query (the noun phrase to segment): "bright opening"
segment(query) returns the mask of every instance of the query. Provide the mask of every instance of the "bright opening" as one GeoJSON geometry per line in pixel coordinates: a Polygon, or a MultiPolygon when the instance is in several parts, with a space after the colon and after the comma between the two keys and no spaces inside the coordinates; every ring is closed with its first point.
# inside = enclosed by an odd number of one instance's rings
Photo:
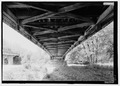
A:
{"type": "Polygon", "coordinates": [[[44,65],[50,60],[50,56],[42,49],[23,36],[19,33],[7,25],[8,24],[3,23],[3,80],[42,80],[47,73],[48,72],[46,67],[44,65]]]}

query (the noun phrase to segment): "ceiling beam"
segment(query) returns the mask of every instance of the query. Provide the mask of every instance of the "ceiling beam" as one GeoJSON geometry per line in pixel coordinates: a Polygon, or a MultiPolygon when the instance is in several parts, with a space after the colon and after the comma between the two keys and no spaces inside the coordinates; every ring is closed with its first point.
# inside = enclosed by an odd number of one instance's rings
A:
{"type": "Polygon", "coordinates": [[[43,39],[39,40],[40,42],[45,41],[57,40],[57,38],[46,38],[48,39],[43,39]]]}
{"type": "Polygon", "coordinates": [[[45,31],[41,32],[37,32],[33,34],[35,35],[41,35],[51,33],[59,32],[71,29],[76,28],[87,26],[92,25],[94,23],[89,23],[85,22],[87,23],[76,24],[76,25],[67,26],[59,28],[58,27],[58,31],[52,30],[45,31]]]}
{"type": "Polygon", "coordinates": [[[17,3],[8,5],[7,4],[8,8],[31,8],[36,9],[42,11],[40,10],[44,11],[47,11],[48,13],[48,10],[41,8],[35,6],[22,3],[17,3]]]}
{"type": "Polygon", "coordinates": [[[41,35],[51,33],[59,32],[71,29],[76,28],[87,26],[89,26],[93,24],[94,23],[82,23],[80,24],[74,25],[62,27],[63,28],[58,28],[58,31],[50,30],[40,32],[36,32],[32,35],[41,35]]]}
{"type": "Polygon", "coordinates": [[[38,27],[30,25],[21,25],[24,27],[28,27],[37,29],[46,30],[52,30],[48,28],[38,27]]]}
{"type": "Polygon", "coordinates": [[[48,40],[50,39],[46,40],[39,40],[39,42],[53,42],[62,41],[75,40],[76,42],[77,39],[76,38],[70,39],[62,39],[54,38],[56,39],[52,39],[48,40]]]}
{"type": "Polygon", "coordinates": [[[65,46],[66,45],[62,46],[46,46],[46,48],[54,48],[65,47],[69,47],[71,45],[67,46],[69,45],[65,46]]]}
{"type": "Polygon", "coordinates": [[[65,44],[61,45],[58,45],[58,47],[70,46],[72,45],[70,44],[65,44]]]}
{"type": "Polygon", "coordinates": [[[36,20],[47,18],[60,14],[65,13],[70,11],[75,10],[79,8],[82,8],[89,5],[90,4],[85,4],[78,3],[68,6],[62,8],[57,11],[59,12],[48,12],[44,14],[39,15],[31,17],[31,18],[24,19],[21,23],[24,24],[31,22],[38,21],[36,20]]]}
{"type": "Polygon", "coordinates": [[[42,43],[47,44],[52,44],[56,43],[54,44],[64,43],[75,42],[77,40],[63,40],[59,41],[48,41],[50,42],[47,41],[42,43]]]}
{"type": "MultiPolygon", "coordinates": [[[[75,28],[87,26],[92,25],[89,23],[83,23],[81,24],[73,25],[69,26],[65,26],[65,27],[58,28],[58,31],[52,30],[51,29],[46,31],[39,32],[35,32],[34,35],[40,35],[52,33],[56,33],[67,30],[75,28]]],[[[71,31],[67,32],[69,31],[65,32],[67,34],[68,33],[72,33],[73,35],[73,32],[69,32],[71,31]]]]}
{"type": "Polygon", "coordinates": [[[46,45],[46,47],[54,47],[65,46],[71,46],[71,44],[59,44],[57,45],[46,45]]]}
{"type": "Polygon", "coordinates": [[[54,15],[54,13],[52,12],[46,12],[46,13],[35,16],[25,19],[21,22],[21,24],[25,24],[31,22],[38,21],[36,20],[47,18],[54,15]]]}
{"type": "Polygon", "coordinates": [[[67,43],[72,43],[76,41],[74,40],[71,40],[67,41],[62,41],[58,42],[58,44],[67,43]]]}
{"type": "Polygon", "coordinates": [[[111,5],[100,15],[96,24],[97,24],[105,18],[112,12],[113,12],[114,8],[114,7],[115,6],[111,5]]]}
{"type": "Polygon", "coordinates": [[[71,17],[69,18],[74,18],[78,20],[90,22],[94,22],[89,18],[83,17],[84,16],[77,15],[70,13],[64,13],[64,16],[71,17]]]}
{"type": "Polygon", "coordinates": [[[81,35],[79,34],[74,34],[76,35],[71,35],[63,36],[56,38],[50,38],[38,40],[41,42],[44,41],[49,41],[56,40],[54,41],[59,40],[69,38],[75,37],[79,37],[81,35]]]}
{"type": "Polygon", "coordinates": [[[58,49],[56,50],[63,49],[68,49],[70,47],[59,47],[57,48],[46,48],[49,50],[55,50],[58,49]]]}
{"type": "Polygon", "coordinates": [[[104,21],[108,18],[114,17],[112,16],[114,15],[113,8],[114,10],[114,6],[112,5],[110,5],[99,17],[96,24],[94,25],[90,28],[88,28],[88,30],[84,33],[87,35],[91,34],[92,33],[93,33],[99,29],[95,27],[99,26],[103,21],[104,21]],[[113,15],[111,15],[112,13],[113,15]]]}
{"type": "Polygon", "coordinates": [[[33,34],[34,36],[37,35],[41,35],[51,33],[55,33],[57,31],[52,30],[48,30],[46,31],[36,32],[33,34]]]}
{"type": "Polygon", "coordinates": [[[3,10],[3,15],[7,16],[10,20],[16,24],[18,24],[18,20],[16,16],[8,9],[6,5],[3,4],[3,8],[2,6],[3,10]]]}
{"type": "Polygon", "coordinates": [[[30,25],[21,25],[24,27],[28,27],[38,29],[45,29],[43,28],[42,28],[30,25]]]}
{"type": "Polygon", "coordinates": [[[58,39],[62,39],[74,37],[79,37],[80,35],[81,34],[76,34],[74,35],[70,35],[58,37],[58,39]]]}
{"type": "Polygon", "coordinates": [[[55,47],[46,47],[47,49],[50,48],[69,48],[71,46],[59,46],[55,47]]]}
{"type": "Polygon", "coordinates": [[[74,43],[75,41],[76,40],[71,40],[69,41],[64,41],[58,42],[54,43],[56,42],[47,43],[43,43],[43,45],[48,45],[55,44],[59,44],[70,43],[74,43]]]}
{"type": "MultiPolygon", "coordinates": [[[[47,45],[42,44],[45,46],[55,46],[64,45],[66,44],[45,44],[47,45]]],[[[70,45],[74,44],[72,42],[70,43],[66,43],[67,46],[69,44],[70,45]]]]}
{"type": "Polygon", "coordinates": [[[63,11],[63,13],[68,12],[78,9],[88,6],[92,5],[96,5],[97,4],[87,3],[75,3],[75,4],[64,7],[60,9],[58,9],[60,10],[58,11],[62,13],[63,11]]]}
{"type": "Polygon", "coordinates": [[[69,26],[61,27],[63,28],[58,28],[58,32],[59,32],[71,29],[76,28],[82,28],[83,27],[92,25],[94,23],[82,23],[78,24],[69,26]]]}
{"type": "Polygon", "coordinates": [[[57,48],[57,46],[46,46],[46,48],[57,48]]]}

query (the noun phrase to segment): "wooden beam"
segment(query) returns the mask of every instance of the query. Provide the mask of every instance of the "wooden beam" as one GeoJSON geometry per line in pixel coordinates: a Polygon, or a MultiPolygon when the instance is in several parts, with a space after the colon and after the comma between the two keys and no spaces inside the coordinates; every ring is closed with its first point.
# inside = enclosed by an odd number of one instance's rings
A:
{"type": "Polygon", "coordinates": [[[65,48],[69,48],[69,46],[66,46],[62,47],[45,47],[48,49],[52,49],[50,48],[55,49],[58,48],[56,49],[65,48]]]}
{"type": "Polygon", "coordinates": [[[47,49],[57,49],[57,47],[47,47],[47,49]]]}
{"type": "MultiPolygon", "coordinates": [[[[38,29],[40,29],[40,27],[33,26],[29,25],[21,25],[24,27],[28,27],[38,29]]],[[[43,29],[42,27],[41,29],[43,29]]]]}
{"type": "Polygon", "coordinates": [[[56,42],[47,43],[43,43],[43,45],[47,45],[56,44],[62,44],[67,43],[71,43],[75,42],[75,40],[71,40],[69,41],[64,41],[58,42],[54,43],[56,42]]]}
{"type": "Polygon", "coordinates": [[[57,46],[46,46],[47,50],[49,48],[57,48],[57,46]]]}
{"type": "Polygon", "coordinates": [[[46,46],[46,48],[57,48],[57,46],[46,46]]]}
{"type": "Polygon", "coordinates": [[[100,15],[96,24],[97,24],[105,18],[114,10],[114,6],[112,5],[111,5],[100,15]]]}
{"type": "Polygon", "coordinates": [[[94,29],[92,28],[96,25],[92,25],[88,27],[85,32],[85,35],[88,34],[91,29],[94,29]]]}
{"type": "Polygon", "coordinates": [[[59,44],[54,42],[52,43],[44,43],[42,44],[46,46],[47,45],[59,44]]]}
{"type": "Polygon", "coordinates": [[[35,6],[22,3],[17,3],[8,5],[7,4],[8,8],[31,8],[44,11],[48,11],[48,10],[41,8],[35,6]]]}
{"type": "Polygon", "coordinates": [[[67,46],[69,45],[65,46],[46,46],[46,48],[58,48],[65,47],[69,47],[71,45],[67,46]]]}
{"type": "Polygon", "coordinates": [[[59,12],[48,12],[44,14],[31,17],[32,18],[25,19],[20,23],[25,24],[27,23],[36,21],[40,19],[48,18],[59,14],[68,12],[79,8],[82,8],[89,5],[87,4],[83,4],[78,3],[68,6],[62,8],[57,11],[59,12]]]}
{"type": "Polygon", "coordinates": [[[64,43],[75,42],[77,40],[64,40],[62,41],[54,41],[56,42],[52,41],[48,42],[42,42],[45,44],[59,44],[64,43]]]}
{"type": "Polygon", "coordinates": [[[68,47],[59,47],[57,48],[46,48],[49,50],[55,50],[58,49],[56,50],[63,49],[68,49],[68,47]]]}
{"type": "Polygon", "coordinates": [[[68,49],[70,47],[58,47],[58,49],[68,49]]]}
{"type": "Polygon", "coordinates": [[[57,31],[52,30],[48,30],[46,31],[36,32],[33,34],[34,36],[38,35],[42,35],[50,33],[55,33],[57,31]]]}
{"type": "Polygon", "coordinates": [[[87,28],[89,29],[85,32],[86,34],[87,35],[88,35],[92,33],[92,35],[95,31],[99,30],[97,26],[98,26],[104,21],[108,18],[114,17],[112,16],[114,15],[113,12],[114,7],[115,6],[111,5],[99,16],[97,23],[94,25],[90,27],[92,28],[87,28]]]}
{"type": "Polygon", "coordinates": [[[68,38],[79,37],[81,35],[79,34],[74,34],[76,35],[71,35],[63,36],[56,38],[50,38],[38,40],[41,42],[46,41],[53,41],[51,40],[55,41],[53,40],[57,41],[55,40],[60,40],[68,38]]]}
{"type": "Polygon", "coordinates": [[[46,13],[35,16],[25,19],[21,22],[21,24],[25,24],[31,22],[38,21],[36,20],[47,18],[51,15],[51,16],[55,14],[52,12],[46,12],[46,13]]]}
{"type": "Polygon", "coordinates": [[[54,47],[70,47],[72,45],[70,44],[62,44],[60,45],[52,45],[54,46],[50,45],[46,45],[46,48],[48,48],[51,47],[49,48],[54,47]]]}
{"type": "MultiPolygon", "coordinates": [[[[113,18],[112,17],[115,17],[113,16],[114,15],[114,11],[113,10],[114,10],[114,6],[113,5],[111,5],[99,16],[97,23],[90,28],[89,29],[87,32],[84,32],[86,33],[85,36],[88,37],[96,33],[96,32],[98,32],[100,29],[102,29],[102,27],[101,24],[102,22],[108,21],[106,22],[108,24],[107,22],[109,22],[113,20],[113,18]]],[[[106,24],[105,24],[106,25],[106,24]]]]}
{"type": "MultiPolygon", "coordinates": [[[[42,44],[45,46],[55,46],[64,45],[66,44],[45,44],[47,45],[42,44]]],[[[74,44],[72,42],[70,43],[66,43],[67,46],[69,44],[70,45],[74,44]]]]}
{"type": "Polygon", "coordinates": [[[70,35],[58,37],[58,39],[61,39],[74,37],[79,37],[80,35],[81,34],[76,34],[74,35],[70,35]]]}
{"type": "Polygon", "coordinates": [[[109,24],[114,18],[114,13],[112,13],[106,17],[102,22],[102,28],[109,24]]]}
{"type": "Polygon", "coordinates": [[[66,46],[71,46],[71,44],[59,44],[57,45],[47,45],[44,47],[60,47],[63,46],[61,47],[66,46]]]}
{"type": "Polygon", "coordinates": [[[63,28],[58,28],[58,32],[59,32],[71,29],[76,28],[80,28],[81,26],[81,28],[85,26],[89,26],[93,24],[94,23],[83,23],[75,25],[74,25],[62,27],[63,28]]]}
{"type": "Polygon", "coordinates": [[[13,22],[16,24],[18,24],[18,20],[16,16],[3,4],[3,8],[2,6],[3,10],[3,15],[4,15],[8,18],[13,22]]]}
{"type": "Polygon", "coordinates": [[[89,18],[84,17],[79,15],[77,15],[70,13],[64,13],[64,17],[65,16],[72,18],[76,18],[75,19],[88,22],[92,22],[93,24],[93,21],[89,18]]]}
{"type": "Polygon", "coordinates": [[[58,45],[58,47],[70,46],[72,45],[70,44],[65,44],[61,45],[58,45]]]}
{"type": "Polygon", "coordinates": [[[24,27],[28,27],[37,29],[46,30],[52,30],[48,28],[38,27],[30,25],[21,25],[24,27]]]}
{"type": "Polygon", "coordinates": [[[59,44],[68,43],[72,43],[76,41],[74,40],[71,40],[67,41],[63,41],[57,43],[59,44]]]}
{"type": "Polygon", "coordinates": [[[90,3],[75,3],[75,4],[61,8],[60,10],[59,8],[59,12],[63,13],[71,11],[82,8],[87,6],[94,5],[90,3]]]}
{"type": "Polygon", "coordinates": [[[39,40],[40,42],[45,41],[57,40],[57,38],[46,38],[48,39],[43,39],[39,40]]]}

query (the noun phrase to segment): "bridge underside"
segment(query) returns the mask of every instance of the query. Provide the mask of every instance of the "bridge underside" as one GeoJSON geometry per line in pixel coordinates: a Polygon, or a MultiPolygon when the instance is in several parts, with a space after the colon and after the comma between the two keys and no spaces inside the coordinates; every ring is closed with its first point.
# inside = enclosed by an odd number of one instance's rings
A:
{"type": "Polygon", "coordinates": [[[72,49],[82,42],[95,33],[100,30],[107,25],[112,21],[113,21],[114,11],[114,3],[105,5],[106,2],[97,2],[99,3],[93,2],[4,2],[2,3],[3,15],[3,22],[7,23],[9,25],[17,31],[19,32],[27,38],[42,48],[47,52],[49,53],[51,57],[63,57],[72,49]]]}

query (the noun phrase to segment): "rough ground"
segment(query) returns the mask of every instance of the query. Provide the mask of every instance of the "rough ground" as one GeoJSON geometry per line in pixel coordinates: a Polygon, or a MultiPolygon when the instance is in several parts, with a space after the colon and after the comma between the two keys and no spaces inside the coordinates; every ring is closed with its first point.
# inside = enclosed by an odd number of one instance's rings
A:
{"type": "Polygon", "coordinates": [[[35,65],[34,66],[30,68],[29,66],[21,65],[4,65],[3,68],[3,82],[4,80],[7,81],[17,81],[15,80],[24,81],[30,81],[28,80],[32,81],[36,81],[34,80],[41,81],[46,74],[46,70],[45,69],[35,65]]]}
{"type": "Polygon", "coordinates": [[[52,73],[45,77],[44,76],[44,80],[53,81],[104,81],[106,83],[114,83],[113,69],[112,68],[104,67],[94,66],[96,65],[92,66],[94,65],[88,66],[68,66],[63,63],[64,62],[57,61],[53,61],[49,63],[51,64],[49,65],[52,65],[56,67],[52,73]]]}
{"type": "Polygon", "coordinates": [[[28,66],[18,65],[8,65],[4,66],[3,71],[3,80],[20,80],[27,81],[25,80],[30,81],[28,80],[37,81],[35,80],[39,81],[43,80],[44,81],[105,81],[105,83],[114,83],[114,79],[113,70],[112,68],[102,67],[97,66],[93,65],[89,66],[68,66],[64,63],[66,62],[58,61],[49,61],[46,66],[47,67],[43,67],[43,69],[39,67],[37,67],[37,65],[32,66],[34,67],[28,68],[28,66]],[[44,69],[45,68],[47,69],[44,69]]]}

